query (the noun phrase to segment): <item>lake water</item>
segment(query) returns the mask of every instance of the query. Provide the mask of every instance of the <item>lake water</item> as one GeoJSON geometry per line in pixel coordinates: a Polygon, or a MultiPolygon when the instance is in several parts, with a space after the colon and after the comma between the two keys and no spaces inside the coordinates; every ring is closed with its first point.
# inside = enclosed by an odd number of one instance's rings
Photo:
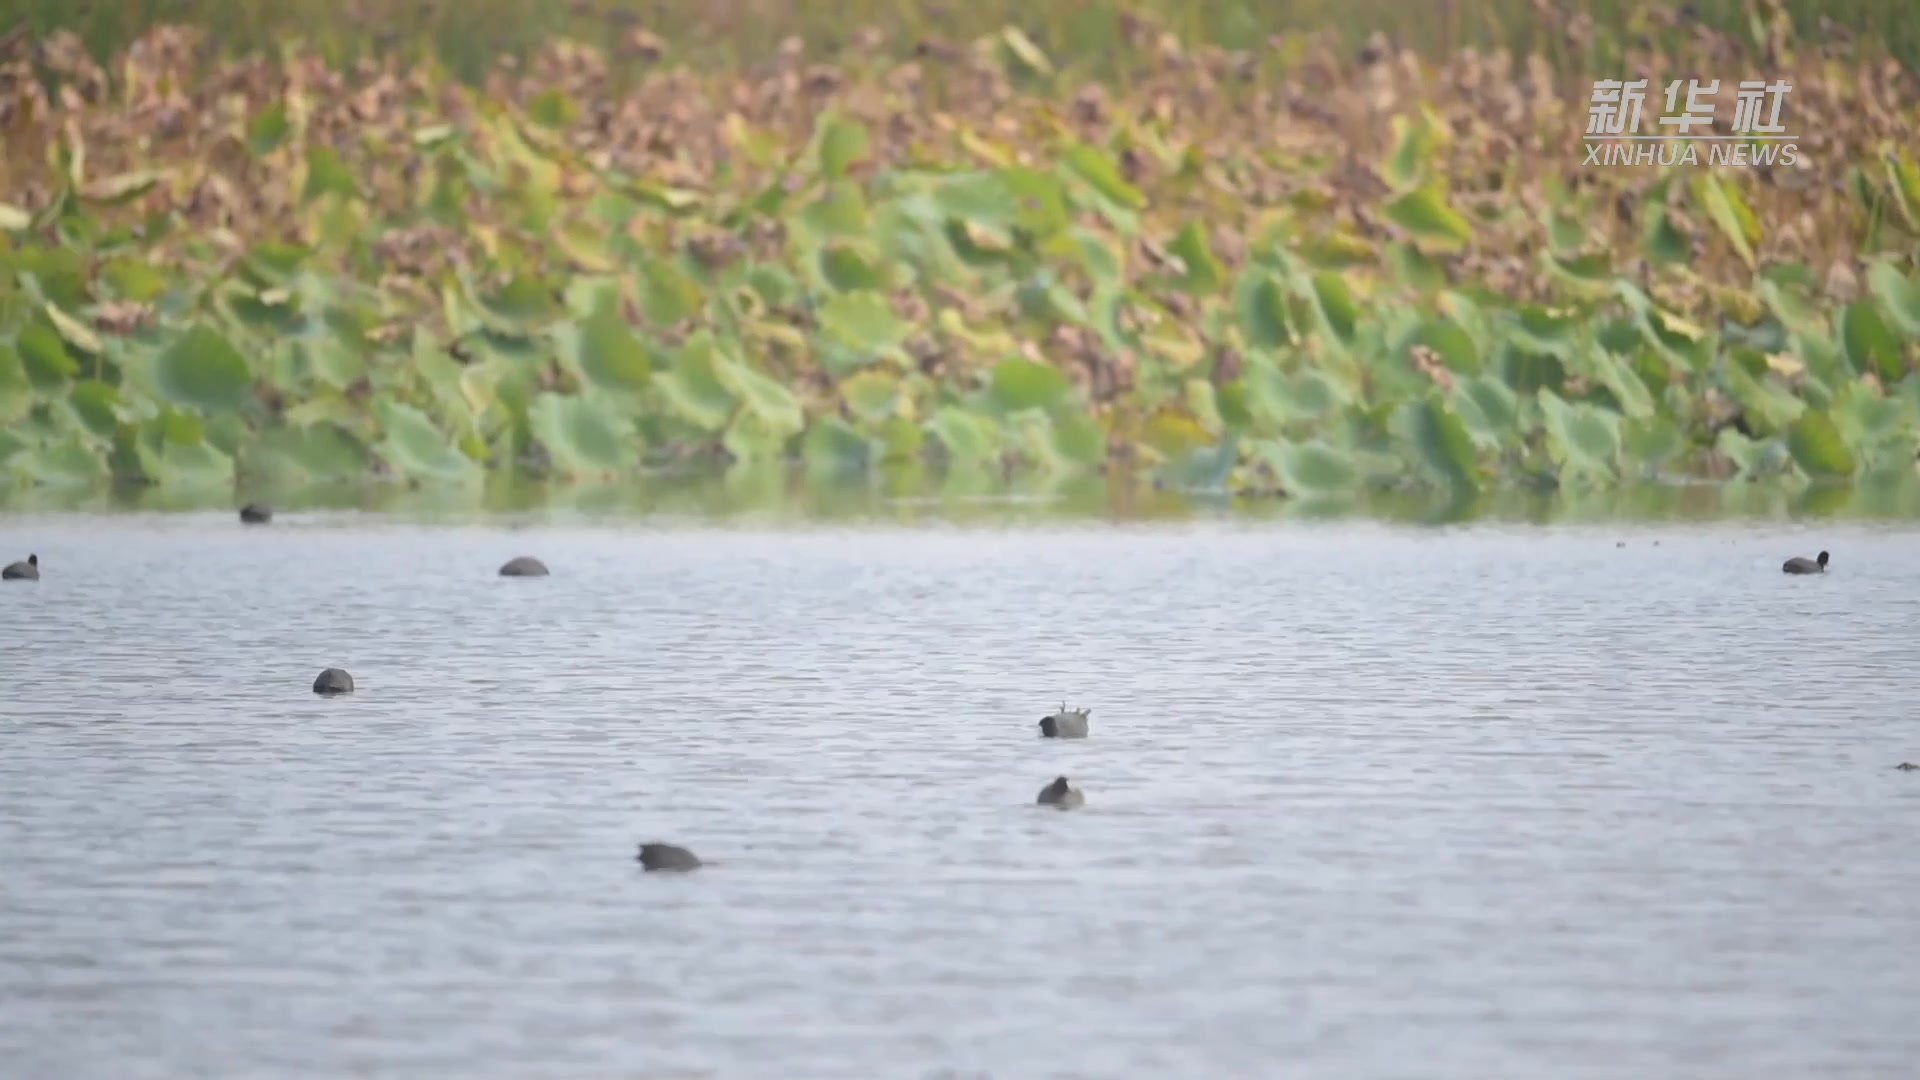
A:
{"type": "Polygon", "coordinates": [[[1895,1078],[1920,1070],[1920,776],[1893,767],[1920,758],[1920,526],[1880,523],[1425,528],[1348,522],[1014,523],[998,527],[525,520],[515,527],[316,512],[245,530],[227,514],[0,516],[0,562],[39,553],[44,580],[0,586],[0,1066],[10,1080],[171,1077],[800,1077],[1895,1078]],[[711,864],[693,875],[642,874],[634,845],[655,838],[689,845],[711,864]],[[1037,719],[1063,701],[1093,708],[1090,740],[1040,740],[1037,719]],[[1082,811],[1037,809],[1034,793],[1060,773],[1087,792],[1082,811]],[[307,688],[327,665],[350,669],[359,692],[321,700],[307,688]],[[522,552],[548,561],[549,579],[499,579],[497,565],[522,552]],[[1780,560],[1825,548],[1832,573],[1788,578],[1780,560]]]}

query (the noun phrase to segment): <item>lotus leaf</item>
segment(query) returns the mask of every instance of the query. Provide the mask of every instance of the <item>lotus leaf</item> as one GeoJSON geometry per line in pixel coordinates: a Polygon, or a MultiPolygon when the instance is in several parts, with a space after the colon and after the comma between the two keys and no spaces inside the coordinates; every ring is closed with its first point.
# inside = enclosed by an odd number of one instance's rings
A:
{"type": "Polygon", "coordinates": [[[1311,281],[1312,294],[1325,327],[1342,343],[1351,343],[1360,317],[1359,307],[1345,278],[1333,271],[1322,271],[1313,275],[1311,281]]]}
{"type": "Polygon", "coordinates": [[[798,434],[805,428],[805,417],[799,399],[782,383],[738,360],[729,357],[715,366],[715,373],[720,382],[752,413],[771,436],[781,438],[798,434]]]}
{"type": "Polygon", "coordinates": [[[1693,193],[1697,201],[1704,206],[1709,217],[1747,265],[1755,265],[1754,245],[1761,238],[1757,220],[1737,191],[1711,172],[1703,171],[1694,175],[1693,193]]]}
{"type": "Polygon", "coordinates": [[[988,419],[965,411],[955,406],[947,406],[936,411],[927,422],[926,430],[938,439],[949,459],[958,462],[976,462],[997,453],[1001,444],[1001,436],[995,425],[988,419]]]}
{"type": "Polygon", "coordinates": [[[336,424],[322,421],[299,427],[280,427],[264,433],[243,459],[249,472],[275,470],[295,473],[304,480],[337,480],[352,479],[365,475],[370,459],[367,450],[354,436],[336,424]]]}
{"type": "Polygon", "coordinates": [[[474,476],[477,472],[475,462],[454,448],[428,417],[413,406],[391,401],[379,401],[375,407],[384,436],[374,449],[387,464],[402,475],[422,479],[451,479],[474,476]]]}
{"type": "Polygon", "coordinates": [[[659,376],[655,382],[674,411],[684,419],[704,431],[717,432],[725,428],[734,413],[738,400],[717,372],[726,361],[711,337],[703,335],[690,341],[678,351],[672,370],[659,376]]]}
{"type": "Polygon", "coordinates": [[[605,403],[587,398],[546,392],[537,396],[527,411],[529,432],[545,449],[556,472],[569,477],[605,476],[627,470],[638,462],[633,425],[605,403]]]}
{"type": "Polygon", "coordinates": [[[653,367],[647,351],[629,327],[612,297],[608,297],[579,322],[573,338],[575,363],[582,375],[595,386],[610,391],[634,392],[646,387],[652,381],[653,367]]]}
{"type": "Polygon", "coordinates": [[[1549,390],[1541,390],[1538,395],[1542,416],[1548,436],[1551,455],[1560,467],[1562,476],[1586,479],[1613,479],[1617,474],[1621,442],[1619,414],[1587,404],[1570,404],[1549,390]]]}
{"type": "Polygon", "coordinates": [[[1448,205],[1444,194],[1435,188],[1424,188],[1404,194],[1382,208],[1382,215],[1409,234],[1416,242],[1449,251],[1460,249],[1472,240],[1472,227],[1466,218],[1448,205]]]}
{"type": "Polygon", "coordinates": [[[28,413],[34,402],[34,389],[20,355],[13,347],[0,342],[0,431],[28,413]]]}
{"type": "Polygon", "coordinates": [[[1422,401],[1408,402],[1396,412],[1393,422],[1396,436],[1411,449],[1413,460],[1430,474],[1456,489],[1477,489],[1479,482],[1479,472],[1471,439],[1458,415],[1438,399],[1430,398],[1422,401]]]}
{"type": "Polygon", "coordinates": [[[1265,349],[1279,349],[1292,342],[1292,333],[1286,297],[1281,285],[1270,274],[1258,269],[1250,269],[1241,275],[1235,287],[1234,303],[1241,335],[1250,347],[1265,349]]]}
{"type": "Polygon", "coordinates": [[[1195,293],[1210,293],[1218,289],[1227,278],[1227,271],[1214,254],[1204,233],[1197,222],[1190,221],[1180,230],[1169,250],[1183,262],[1184,271],[1181,281],[1183,287],[1195,293]]]}
{"type": "Polygon", "coordinates": [[[1887,325],[1876,306],[1872,302],[1862,301],[1847,306],[1840,312],[1840,337],[1845,356],[1855,374],[1877,373],[1883,380],[1898,380],[1906,372],[1901,341],[1887,325]]]}
{"type": "Polygon", "coordinates": [[[69,353],[63,340],[51,323],[37,319],[21,328],[16,338],[15,349],[27,377],[34,387],[46,391],[57,389],[79,374],[79,364],[69,353]]]}
{"type": "Polygon", "coordinates": [[[1793,423],[1787,437],[1787,444],[1794,460],[1804,472],[1817,479],[1842,479],[1852,477],[1857,470],[1858,463],[1831,416],[1823,411],[1807,410],[1793,423]]]}
{"type": "Polygon", "coordinates": [[[1095,147],[1082,143],[1075,143],[1062,152],[1062,161],[1072,173],[1114,206],[1127,210],[1141,210],[1147,206],[1146,196],[1136,187],[1124,179],[1112,157],[1095,147]]]}
{"type": "Polygon", "coordinates": [[[1069,382],[1059,369],[1050,365],[1017,357],[1002,360],[992,371],[991,392],[996,403],[1005,410],[1050,409],[1063,402],[1071,391],[1069,382]]]}
{"type": "Polygon", "coordinates": [[[818,131],[818,165],[823,176],[836,180],[845,176],[850,168],[865,158],[869,152],[868,133],[864,125],[835,116],[822,116],[818,131]]]}
{"type": "Polygon", "coordinates": [[[202,324],[195,324],[158,356],[155,372],[158,389],[174,404],[213,412],[238,410],[251,399],[253,376],[246,359],[218,332],[202,324]]]}
{"type": "Polygon", "coordinates": [[[1322,495],[1349,492],[1360,484],[1361,474],[1351,453],[1317,440],[1303,443],[1278,443],[1275,458],[1280,479],[1288,491],[1314,495],[1322,495]]]}
{"type": "Polygon", "coordinates": [[[803,441],[803,456],[809,468],[818,471],[851,471],[865,468],[876,457],[874,440],[862,434],[838,418],[829,417],[813,425],[808,431],[803,441]]]}
{"type": "Polygon", "coordinates": [[[839,294],[829,298],[821,307],[819,317],[821,328],[841,343],[864,354],[876,354],[892,348],[904,341],[910,329],[893,311],[884,298],[873,292],[862,291],[839,294]]]}
{"type": "Polygon", "coordinates": [[[1876,261],[1866,274],[1869,286],[1894,323],[1908,341],[1920,340],[1920,283],[1903,275],[1888,261],[1876,261]]]}
{"type": "MultiPolygon", "coordinates": [[[[1319,66],[1297,35],[1258,55],[1203,49],[1174,22],[1092,8],[1011,26],[984,9],[959,13],[970,44],[921,32],[849,55],[782,54],[763,73],[697,62],[699,35],[633,33],[617,56],[572,44],[455,76],[424,56],[394,82],[372,51],[342,93],[319,93],[334,59],[299,43],[167,72],[161,83],[196,137],[171,138],[150,114],[153,47],[112,56],[113,94],[58,65],[40,73],[56,113],[16,109],[0,228],[0,464],[9,482],[291,483],[383,471],[433,483],[543,464],[570,476],[724,456],[909,474],[938,443],[956,491],[1025,471],[1156,468],[1169,483],[1217,490],[1242,475],[1307,495],[1391,484],[1487,487],[1668,478],[1911,475],[1920,432],[1919,172],[1911,162],[1915,118],[1875,57],[1799,56],[1769,24],[1766,63],[1838,100],[1883,100],[1871,123],[1824,125],[1818,168],[1598,170],[1515,157],[1567,136],[1562,114],[1535,110],[1487,124],[1484,102],[1512,97],[1511,77],[1458,56],[1319,66]],[[1272,80],[1320,71],[1304,99],[1272,80]]],[[[1669,34],[1658,20],[1610,35],[1679,70],[1737,61],[1751,35],[1669,34]]],[[[1211,37],[1258,41],[1277,14],[1231,7],[1211,37]]],[[[765,37],[789,13],[756,14],[765,37]]]]}

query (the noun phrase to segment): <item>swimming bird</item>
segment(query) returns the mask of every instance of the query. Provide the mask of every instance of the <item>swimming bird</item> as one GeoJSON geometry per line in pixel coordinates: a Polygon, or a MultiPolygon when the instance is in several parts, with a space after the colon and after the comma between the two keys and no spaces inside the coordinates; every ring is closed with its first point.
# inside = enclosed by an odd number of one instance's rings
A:
{"type": "Polygon", "coordinates": [[[1903,762],[1895,767],[1895,768],[1901,771],[1920,771],[1920,766],[1909,762],[1903,762]]]}
{"type": "Polygon", "coordinates": [[[4,569],[0,569],[0,580],[38,580],[40,576],[38,569],[38,563],[37,554],[30,554],[24,562],[17,561],[8,565],[4,569]]]}
{"type": "Polygon", "coordinates": [[[548,576],[549,570],[539,559],[528,556],[521,556],[512,559],[502,566],[499,572],[500,576],[548,576]]]}
{"type": "Polygon", "coordinates": [[[1818,553],[1817,560],[1811,560],[1798,556],[1788,559],[1783,565],[1783,572],[1789,574],[1805,574],[1824,573],[1829,561],[1829,553],[1824,550],[1818,553]]]}
{"type": "Polygon", "coordinates": [[[645,871],[690,871],[698,868],[703,864],[691,851],[671,844],[654,842],[640,844],[637,858],[645,871]]]}
{"type": "Polygon", "coordinates": [[[1066,777],[1060,776],[1041,790],[1036,800],[1038,805],[1049,805],[1063,810],[1082,806],[1085,802],[1083,793],[1071,786],[1066,777]]]}
{"type": "Polygon", "coordinates": [[[315,679],[312,689],[315,694],[327,696],[353,692],[355,688],[351,675],[343,669],[330,667],[322,671],[315,679]]]}
{"type": "Polygon", "coordinates": [[[248,503],[239,509],[239,518],[242,523],[249,524],[264,524],[270,522],[272,515],[271,507],[261,503],[248,503]]]}
{"type": "Polygon", "coordinates": [[[1057,712],[1044,717],[1038,722],[1042,737],[1057,738],[1085,738],[1088,734],[1089,709],[1068,710],[1063,703],[1057,712]]]}

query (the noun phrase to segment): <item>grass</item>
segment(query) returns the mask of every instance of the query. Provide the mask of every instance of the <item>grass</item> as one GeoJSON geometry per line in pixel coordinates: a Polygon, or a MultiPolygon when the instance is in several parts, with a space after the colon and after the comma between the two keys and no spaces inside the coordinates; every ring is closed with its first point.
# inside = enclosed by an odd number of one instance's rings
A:
{"type": "Polygon", "coordinates": [[[69,28],[100,58],[116,54],[157,24],[184,24],[208,29],[228,56],[272,50],[291,36],[301,37],[339,63],[380,54],[433,55],[465,78],[478,80],[499,55],[525,56],[549,40],[563,36],[610,46],[640,28],[661,37],[689,64],[742,66],[768,61],[788,38],[800,38],[814,56],[836,62],[854,48],[861,29],[873,27],[897,42],[968,40],[1013,24],[1060,62],[1115,74],[1115,63],[1146,44],[1131,29],[1140,15],[1186,42],[1263,52],[1274,35],[1331,31],[1355,48],[1377,31],[1437,58],[1470,46],[1540,54],[1557,68],[1578,74],[1604,72],[1643,36],[1671,49],[1705,28],[1748,46],[1763,60],[1775,10],[1800,40],[1828,42],[1840,35],[1859,41],[1863,58],[1885,52],[1911,68],[1920,67],[1920,27],[1907,0],[1794,0],[1757,4],[1750,0],[1695,0],[1671,18],[1632,0],[1436,0],[1424,4],[1396,0],[1159,0],[1032,3],[1025,0],[837,0],[833,3],[769,0],[104,0],[18,0],[11,7],[38,36],[69,28]]]}

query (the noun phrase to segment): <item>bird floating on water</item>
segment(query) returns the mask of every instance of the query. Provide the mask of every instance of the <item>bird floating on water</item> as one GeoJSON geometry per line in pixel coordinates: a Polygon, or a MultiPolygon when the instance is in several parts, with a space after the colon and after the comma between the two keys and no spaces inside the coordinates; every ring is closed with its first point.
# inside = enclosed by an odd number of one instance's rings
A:
{"type": "Polygon", "coordinates": [[[245,524],[265,524],[271,521],[272,511],[270,507],[262,503],[249,503],[239,508],[239,520],[245,524]]]}
{"type": "Polygon", "coordinates": [[[549,570],[539,559],[529,556],[519,556],[510,560],[500,568],[499,576],[548,576],[549,570]]]}
{"type": "Polygon", "coordinates": [[[1042,718],[1038,725],[1044,738],[1085,738],[1088,734],[1089,709],[1069,710],[1063,703],[1057,711],[1042,718]]]}
{"type": "Polygon", "coordinates": [[[1829,561],[1829,552],[1821,550],[1815,560],[1797,556],[1786,560],[1782,568],[1785,574],[1812,574],[1825,572],[1829,561]]]}
{"type": "Polygon", "coordinates": [[[703,864],[691,851],[671,844],[653,842],[640,844],[637,859],[646,871],[690,871],[698,868],[703,864]]]}
{"type": "Polygon", "coordinates": [[[1072,787],[1066,777],[1059,776],[1040,791],[1036,801],[1038,805],[1052,806],[1061,809],[1070,809],[1084,805],[1085,800],[1082,792],[1072,787]]]}
{"type": "Polygon", "coordinates": [[[324,696],[330,696],[354,692],[355,686],[352,677],[345,669],[330,667],[321,672],[316,678],[311,689],[314,693],[324,696]]]}
{"type": "Polygon", "coordinates": [[[25,561],[17,561],[8,565],[0,570],[0,580],[39,580],[39,575],[37,554],[30,554],[25,561]]]}

